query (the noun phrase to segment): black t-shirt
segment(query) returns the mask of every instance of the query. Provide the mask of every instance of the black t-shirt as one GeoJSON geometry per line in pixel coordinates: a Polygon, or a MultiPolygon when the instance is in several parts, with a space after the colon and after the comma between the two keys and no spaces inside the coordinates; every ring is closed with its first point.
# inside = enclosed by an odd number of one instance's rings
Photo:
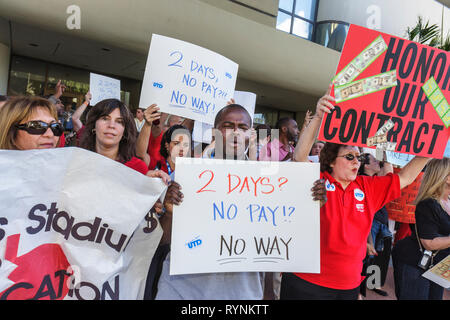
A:
{"type": "MultiPolygon", "coordinates": [[[[415,217],[419,238],[431,240],[438,237],[446,237],[450,235],[450,216],[441,206],[438,201],[430,198],[423,200],[416,206],[415,217]]],[[[411,236],[407,237],[396,244],[397,257],[404,262],[416,266],[422,256],[422,254],[419,249],[419,245],[417,239],[414,224],[410,224],[411,236]]],[[[433,262],[434,265],[450,254],[450,248],[438,251],[440,252],[434,257],[433,262]]]]}

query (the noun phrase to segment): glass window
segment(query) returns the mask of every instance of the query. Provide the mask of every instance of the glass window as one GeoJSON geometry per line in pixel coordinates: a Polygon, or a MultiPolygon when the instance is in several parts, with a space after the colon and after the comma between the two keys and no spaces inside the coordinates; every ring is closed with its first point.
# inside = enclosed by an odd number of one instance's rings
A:
{"type": "Polygon", "coordinates": [[[44,95],[46,64],[43,62],[22,57],[12,56],[9,85],[8,90],[8,95],[12,96],[23,95],[36,95],[40,96],[44,95]]]}
{"type": "Polygon", "coordinates": [[[315,38],[315,42],[322,45],[335,50],[340,51],[342,50],[348,32],[349,26],[347,23],[337,22],[324,22],[322,23],[318,23],[316,29],[315,38]]]}
{"type": "Polygon", "coordinates": [[[313,24],[297,18],[294,18],[294,21],[292,33],[296,35],[306,39],[310,39],[312,35],[313,25],[313,24]]]}
{"type": "Polygon", "coordinates": [[[280,0],[279,3],[279,9],[281,9],[285,10],[292,13],[293,9],[294,0],[280,0]]]}
{"type": "Polygon", "coordinates": [[[298,16],[308,19],[313,21],[315,18],[316,0],[297,0],[295,5],[295,9],[294,13],[298,16]]]}
{"type": "Polygon", "coordinates": [[[291,16],[282,12],[280,12],[278,13],[277,22],[277,26],[276,24],[277,29],[290,33],[291,27],[291,16]]]}

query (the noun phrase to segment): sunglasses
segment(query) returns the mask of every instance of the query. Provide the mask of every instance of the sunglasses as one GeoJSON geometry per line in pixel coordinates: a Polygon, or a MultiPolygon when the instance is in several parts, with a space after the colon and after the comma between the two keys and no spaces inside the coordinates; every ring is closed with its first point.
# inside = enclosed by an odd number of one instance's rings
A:
{"type": "Polygon", "coordinates": [[[23,130],[32,135],[40,135],[44,134],[47,130],[49,128],[50,128],[54,135],[58,137],[62,135],[64,130],[62,125],[58,122],[54,122],[49,124],[42,121],[30,121],[24,124],[16,125],[16,129],[23,130]]]}
{"type": "Polygon", "coordinates": [[[343,157],[347,159],[348,161],[352,161],[356,158],[359,162],[364,162],[365,158],[365,156],[363,155],[355,156],[352,154],[348,154],[341,156],[336,156],[339,157],[343,157]]]}

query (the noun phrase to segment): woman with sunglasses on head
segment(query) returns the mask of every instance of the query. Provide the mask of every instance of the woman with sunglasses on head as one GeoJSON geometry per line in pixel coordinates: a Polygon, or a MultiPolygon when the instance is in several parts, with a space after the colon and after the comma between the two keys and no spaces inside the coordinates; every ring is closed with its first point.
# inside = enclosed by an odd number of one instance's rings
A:
{"type": "Polygon", "coordinates": [[[46,99],[35,97],[16,97],[7,102],[0,111],[0,149],[15,150],[46,149],[56,147],[60,138],[63,133],[63,126],[58,122],[56,108],[46,99]]]}
{"type": "Polygon", "coordinates": [[[411,235],[397,242],[394,247],[392,253],[394,272],[395,292],[398,300],[442,300],[444,291],[443,287],[423,277],[422,274],[445,258],[450,255],[450,158],[432,159],[425,170],[417,196],[414,203],[416,207],[415,212],[415,225],[410,225],[411,235]]]}
{"type": "MultiPolygon", "coordinates": [[[[320,230],[321,262],[320,273],[316,274],[308,273],[289,273],[283,274],[281,289],[281,299],[311,299],[356,300],[358,297],[363,261],[366,254],[366,243],[371,227],[375,212],[388,202],[400,196],[400,189],[413,182],[428,161],[426,158],[416,157],[397,175],[392,173],[382,177],[357,176],[362,159],[358,147],[342,145],[333,143],[326,143],[320,154],[320,161],[321,179],[324,179],[327,191],[327,201],[320,209],[320,230]]],[[[334,108],[334,98],[330,95],[332,84],[327,93],[318,101],[315,114],[309,125],[302,134],[294,154],[294,161],[308,162],[308,155],[319,131],[324,113],[330,113],[334,108]]]]}

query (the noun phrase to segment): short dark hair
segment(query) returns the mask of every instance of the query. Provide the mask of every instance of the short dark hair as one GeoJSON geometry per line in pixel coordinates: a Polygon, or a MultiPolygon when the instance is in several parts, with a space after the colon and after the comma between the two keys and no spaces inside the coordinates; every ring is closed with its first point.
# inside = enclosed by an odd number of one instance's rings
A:
{"type": "MultiPolygon", "coordinates": [[[[172,141],[172,137],[175,131],[180,130],[186,131],[185,132],[185,134],[189,136],[190,142],[193,142],[192,141],[190,132],[187,128],[182,125],[175,125],[167,129],[163,135],[161,140],[160,151],[161,156],[165,158],[166,160],[169,156],[169,155],[168,151],[165,146],[166,142],[168,145],[172,141]]],[[[192,143],[191,144],[191,148],[192,147],[192,143]]]]}
{"type": "Polygon", "coordinates": [[[334,143],[326,142],[324,146],[319,155],[320,169],[321,172],[327,172],[331,174],[332,173],[332,169],[331,165],[336,159],[339,151],[341,147],[345,147],[346,145],[334,143]]]}
{"type": "Polygon", "coordinates": [[[81,140],[80,147],[91,151],[96,152],[96,136],[93,132],[97,120],[104,116],[108,115],[118,108],[123,119],[124,123],[124,131],[122,139],[119,144],[119,149],[118,153],[119,161],[124,163],[136,156],[136,147],[137,131],[133,116],[127,106],[119,100],[115,99],[106,99],[99,102],[91,108],[88,114],[86,123],[81,140]]]}
{"type": "Polygon", "coordinates": [[[238,110],[244,111],[248,116],[250,120],[250,127],[252,124],[252,120],[250,115],[248,111],[242,106],[238,104],[230,104],[221,109],[216,115],[214,123],[214,128],[216,128],[224,114],[225,114],[230,111],[235,109],[238,110]]]}
{"type": "Polygon", "coordinates": [[[4,95],[0,95],[0,102],[7,101],[9,100],[9,97],[4,95]]]}
{"type": "Polygon", "coordinates": [[[278,120],[276,124],[275,129],[280,129],[285,126],[288,126],[289,122],[294,119],[287,117],[283,117],[278,120]]]}

